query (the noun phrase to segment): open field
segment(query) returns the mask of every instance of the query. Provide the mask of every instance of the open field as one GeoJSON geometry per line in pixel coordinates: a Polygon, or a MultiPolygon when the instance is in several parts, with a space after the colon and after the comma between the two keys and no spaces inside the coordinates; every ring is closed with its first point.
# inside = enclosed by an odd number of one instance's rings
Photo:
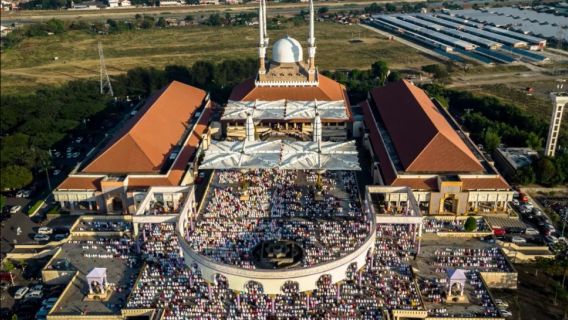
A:
{"type": "MultiPolygon", "coordinates": [[[[125,72],[135,67],[152,67],[160,68],[169,64],[191,65],[197,60],[221,61],[228,58],[255,58],[258,28],[245,26],[235,27],[218,27],[194,26],[196,27],[140,30],[111,35],[97,36],[78,31],[48,37],[27,39],[12,49],[1,54],[1,88],[3,93],[37,88],[43,84],[58,84],[77,78],[98,77],[99,63],[97,47],[97,41],[101,40],[103,44],[107,68],[111,75],[125,72]]],[[[317,50],[316,62],[320,70],[326,70],[348,68],[369,68],[374,61],[384,60],[393,68],[419,68],[423,65],[437,62],[422,53],[396,42],[390,41],[357,25],[347,26],[328,22],[316,24],[317,50]],[[350,42],[354,34],[362,37],[362,42],[350,42]]],[[[277,39],[288,34],[299,40],[304,46],[307,35],[307,25],[296,27],[290,25],[277,30],[268,30],[272,44],[277,39]]]]}

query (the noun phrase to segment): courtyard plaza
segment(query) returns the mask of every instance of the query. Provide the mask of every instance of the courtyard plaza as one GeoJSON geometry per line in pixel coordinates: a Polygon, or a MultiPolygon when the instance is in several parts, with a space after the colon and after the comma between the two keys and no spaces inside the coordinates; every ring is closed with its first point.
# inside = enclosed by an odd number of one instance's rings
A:
{"type": "Polygon", "coordinates": [[[204,201],[203,207],[197,216],[189,221],[186,232],[186,239],[193,250],[218,262],[235,265],[248,269],[255,269],[259,266],[252,252],[257,245],[270,240],[289,240],[299,244],[303,251],[303,257],[297,267],[307,267],[335,260],[353,251],[361,245],[367,237],[371,229],[371,218],[361,210],[358,187],[354,172],[343,171],[327,171],[319,175],[312,171],[305,171],[268,169],[247,171],[225,170],[215,171],[211,185],[204,201]]]}

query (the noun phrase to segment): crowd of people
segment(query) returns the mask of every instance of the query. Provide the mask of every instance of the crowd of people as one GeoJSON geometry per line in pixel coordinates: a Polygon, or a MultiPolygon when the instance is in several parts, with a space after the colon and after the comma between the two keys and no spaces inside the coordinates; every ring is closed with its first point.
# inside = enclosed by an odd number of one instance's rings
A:
{"type": "Polygon", "coordinates": [[[186,238],[192,249],[219,262],[236,265],[242,268],[253,269],[257,267],[251,252],[255,246],[264,241],[274,239],[296,241],[305,251],[300,266],[306,267],[334,260],[351,252],[361,245],[367,237],[371,228],[371,220],[361,209],[355,173],[349,172],[326,172],[320,175],[311,171],[271,170],[248,170],[248,172],[225,170],[216,171],[205,205],[197,217],[188,222],[186,238]]]}
{"type": "Polygon", "coordinates": [[[347,270],[347,279],[339,283],[334,283],[330,276],[322,276],[317,284],[317,289],[310,292],[300,292],[298,283],[290,281],[283,286],[280,294],[272,296],[264,293],[261,283],[249,282],[245,291],[237,292],[229,289],[227,281],[222,275],[218,275],[213,283],[208,283],[202,278],[199,270],[196,266],[188,267],[183,262],[173,224],[148,224],[140,226],[141,254],[146,263],[127,303],[127,308],[156,308],[164,311],[164,319],[170,320],[189,319],[216,319],[227,318],[250,319],[318,319],[322,318],[337,319],[382,319],[384,310],[397,309],[423,309],[408,263],[415,251],[411,228],[403,225],[382,225],[378,226],[375,250],[369,253],[364,268],[353,264],[347,270]]]}
{"type": "Polygon", "coordinates": [[[429,308],[428,311],[429,316],[436,317],[471,317],[472,314],[479,317],[497,317],[499,314],[496,306],[492,301],[488,292],[482,281],[478,271],[472,270],[465,270],[466,278],[467,278],[464,290],[471,292],[467,294],[468,309],[464,310],[460,308],[454,309],[444,304],[448,297],[449,285],[449,281],[447,277],[442,277],[420,278],[418,282],[424,302],[437,304],[447,306],[445,307],[429,308]]]}
{"type": "Polygon", "coordinates": [[[441,268],[460,268],[491,272],[511,272],[512,268],[501,251],[499,247],[481,248],[455,248],[438,249],[434,252],[435,256],[434,266],[441,268]]]}
{"type": "Polygon", "coordinates": [[[89,221],[83,220],[77,225],[76,230],[81,231],[106,232],[124,232],[132,230],[132,223],[130,222],[118,220],[114,221],[98,220],[89,221]]]}

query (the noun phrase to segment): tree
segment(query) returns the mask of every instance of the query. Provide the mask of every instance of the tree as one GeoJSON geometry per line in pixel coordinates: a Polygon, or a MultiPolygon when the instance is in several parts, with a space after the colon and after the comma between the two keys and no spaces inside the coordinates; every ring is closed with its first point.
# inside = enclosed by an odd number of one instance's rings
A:
{"type": "Polygon", "coordinates": [[[397,71],[391,71],[388,76],[387,79],[388,82],[395,82],[401,80],[402,78],[401,74],[397,71]]]}
{"type": "Polygon", "coordinates": [[[517,171],[512,179],[514,183],[522,185],[528,185],[534,183],[536,180],[536,175],[532,166],[530,165],[525,165],[517,170],[517,171]]]}
{"type": "Polygon", "coordinates": [[[387,63],[383,61],[377,61],[372,64],[371,68],[373,77],[376,78],[381,86],[385,84],[389,71],[387,63]]]}
{"type": "Polygon", "coordinates": [[[551,186],[559,183],[561,178],[557,169],[556,165],[552,159],[548,157],[541,157],[536,163],[535,168],[537,178],[539,183],[547,186],[551,186]]]}
{"type": "Polygon", "coordinates": [[[392,12],[396,11],[396,6],[391,3],[387,3],[385,7],[388,12],[392,12]]]}
{"type": "Polygon", "coordinates": [[[542,146],[543,138],[539,136],[533,132],[530,132],[527,137],[526,143],[528,147],[529,147],[535,150],[540,150],[542,146]]]}
{"type": "Polygon", "coordinates": [[[7,272],[10,272],[15,269],[15,267],[11,260],[7,259],[6,259],[3,264],[3,270],[7,272]]]}
{"type": "Polygon", "coordinates": [[[485,147],[488,151],[492,152],[498,147],[501,142],[501,139],[499,135],[496,131],[492,129],[487,129],[489,130],[486,130],[483,136],[483,139],[485,147]]]}
{"type": "Polygon", "coordinates": [[[192,15],[188,15],[183,19],[188,22],[192,22],[194,21],[194,17],[192,15]]]}
{"type": "Polygon", "coordinates": [[[164,28],[167,26],[167,23],[164,17],[159,17],[159,18],[156,24],[157,27],[164,28]]]}
{"type": "Polygon", "coordinates": [[[318,10],[318,14],[322,15],[327,13],[329,10],[329,8],[325,6],[324,7],[320,7],[318,10]]]}
{"type": "Polygon", "coordinates": [[[32,182],[33,178],[32,172],[28,169],[21,166],[13,165],[2,168],[2,173],[0,176],[0,187],[3,189],[18,189],[24,187],[28,185],[32,182]]]}
{"type": "Polygon", "coordinates": [[[477,223],[475,218],[473,217],[468,217],[464,225],[464,227],[465,231],[470,232],[472,232],[477,229],[477,223]]]}

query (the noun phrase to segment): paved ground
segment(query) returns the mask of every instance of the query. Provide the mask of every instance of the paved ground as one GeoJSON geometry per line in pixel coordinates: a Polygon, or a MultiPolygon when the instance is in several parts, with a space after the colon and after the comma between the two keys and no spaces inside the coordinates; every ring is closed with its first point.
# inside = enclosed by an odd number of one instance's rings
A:
{"type": "Polygon", "coordinates": [[[124,305],[140,269],[140,263],[133,255],[126,259],[118,258],[113,256],[104,258],[100,256],[111,254],[106,250],[104,245],[93,243],[88,245],[85,241],[94,240],[87,238],[83,238],[79,244],[74,240],[69,243],[62,245],[62,250],[58,256],[53,260],[53,265],[59,265],[64,266],[58,261],[68,261],[68,266],[63,268],[68,270],[79,271],[78,281],[72,284],[69,290],[63,298],[62,302],[54,312],[57,314],[78,314],[82,313],[113,314],[119,311],[120,307],[124,305]],[[86,276],[90,270],[95,267],[107,267],[108,282],[116,285],[117,290],[113,291],[108,301],[84,301],[88,288],[86,276]],[[99,257],[86,257],[85,254],[93,255],[99,257]]]}

